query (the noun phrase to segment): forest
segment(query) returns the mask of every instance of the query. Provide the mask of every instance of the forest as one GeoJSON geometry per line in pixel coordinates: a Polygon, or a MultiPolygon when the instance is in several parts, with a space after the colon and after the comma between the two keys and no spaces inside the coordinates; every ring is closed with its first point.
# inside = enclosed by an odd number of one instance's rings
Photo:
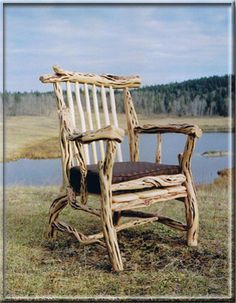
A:
{"type": "MultiPolygon", "coordinates": [[[[230,92],[229,90],[230,76],[225,75],[221,76],[204,77],[199,79],[189,80],[177,83],[173,83],[160,85],[144,86],[138,89],[131,90],[131,92],[137,113],[145,115],[156,114],[183,116],[228,116],[230,108],[230,92]]],[[[16,116],[17,115],[42,115],[47,116],[55,114],[55,97],[53,91],[49,92],[6,92],[0,96],[4,99],[4,111],[6,115],[16,116]]],[[[117,111],[121,113],[124,112],[123,95],[121,91],[116,91],[117,111]]],[[[98,95],[99,106],[102,107],[100,96],[98,95]]],[[[84,98],[82,93],[82,103],[84,103],[84,98]]],[[[92,101],[92,91],[91,94],[92,101]]]]}

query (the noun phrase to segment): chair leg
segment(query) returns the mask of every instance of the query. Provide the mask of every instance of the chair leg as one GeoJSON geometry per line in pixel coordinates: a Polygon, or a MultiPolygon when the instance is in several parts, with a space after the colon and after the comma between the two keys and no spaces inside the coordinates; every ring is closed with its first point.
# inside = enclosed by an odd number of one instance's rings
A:
{"type": "Polygon", "coordinates": [[[123,265],[118,243],[117,238],[117,233],[115,228],[113,224],[112,209],[112,195],[111,186],[112,174],[113,160],[115,155],[116,147],[116,143],[109,140],[107,143],[107,147],[105,160],[98,163],[100,180],[101,196],[101,218],[104,238],[106,243],[107,248],[109,257],[114,271],[123,271],[123,265]]]}
{"type": "Polygon", "coordinates": [[[115,229],[113,224],[111,207],[110,206],[109,195],[108,195],[101,193],[101,200],[102,198],[101,207],[101,216],[103,232],[107,248],[110,261],[112,265],[114,271],[122,271],[123,269],[123,264],[117,239],[117,233],[115,229]]]}
{"type": "Polygon", "coordinates": [[[187,245],[191,247],[199,245],[198,244],[198,236],[199,222],[198,207],[196,197],[192,186],[189,186],[188,195],[185,199],[185,200],[186,219],[188,228],[187,235],[187,245]]]}
{"type": "Polygon", "coordinates": [[[53,238],[55,228],[53,227],[53,223],[55,222],[58,217],[60,212],[65,208],[68,203],[67,193],[62,193],[53,201],[49,210],[49,219],[48,232],[47,234],[49,238],[53,238]]]}
{"type": "Polygon", "coordinates": [[[113,223],[116,227],[117,226],[120,224],[121,220],[121,211],[115,211],[113,214],[113,223]]]}

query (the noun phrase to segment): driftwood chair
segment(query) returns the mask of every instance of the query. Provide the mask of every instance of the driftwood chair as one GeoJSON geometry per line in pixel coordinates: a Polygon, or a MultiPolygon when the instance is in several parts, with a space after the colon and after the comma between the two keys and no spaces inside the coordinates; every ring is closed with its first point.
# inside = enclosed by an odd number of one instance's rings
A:
{"type": "Polygon", "coordinates": [[[198,234],[198,210],[195,189],[193,183],[190,163],[196,140],[202,133],[198,126],[185,124],[155,125],[148,125],[140,126],[136,114],[129,89],[139,87],[141,83],[139,76],[125,77],[120,77],[112,75],[101,75],[77,73],[63,70],[57,66],[53,66],[55,74],[41,76],[40,80],[44,83],[52,83],[56,94],[58,113],[60,121],[60,144],[62,156],[63,182],[63,189],[50,207],[48,236],[52,237],[56,229],[74,235],[82,244],[98,243],[106,247],[114,271],[123,271],[123,265],[117,238],[117,232],[130,227],[156,221],[178,230],[186,232],[187,236],[187,245],[196,247],[198,234]],[[84,211],[101,218],[102,232],[91,235],[84,235],[71,226],[58,220],[60,212],[68,205],[74,209],[84,211]],[[173,165],[161,164],[161,137],[162,133],[180,133],[185,134],[187,138],[183,153],[178,155],[179,165],[173,165]],[[161,215],[134,210],[134,209],[147,207],[157,202],[166,201],[174,199],[184,202],[186,217],[186,224],[161,215]],[[126,116],[130,155],[130,162],[123,162],[120,144],[126,132],[118,126],[114,89],[124,90],[124,104],[126,116]],[[156,163],[139,162],[139,149],[138,144],[139,134],[156,132],[158,145],[156,155],[156,163]],[[100,207],[96,208],[89,206],[88,194],[95,194],[100,196],[100,207]],[[121,224],[121,216],[137,218],[121,224]],[[104,118],[98,113],[100,109],[104,118]],[[81,196],[78,202],[76,196],[81,196]]]}

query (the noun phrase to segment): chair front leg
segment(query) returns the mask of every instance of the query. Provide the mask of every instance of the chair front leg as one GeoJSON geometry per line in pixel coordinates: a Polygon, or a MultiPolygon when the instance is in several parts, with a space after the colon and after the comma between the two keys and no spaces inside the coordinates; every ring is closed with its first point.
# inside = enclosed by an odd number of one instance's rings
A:
{"type": "Polygon", "coordinates": [[[185,184],[187,192],[187,196],[185,200],[186,219],[188,228],[187,235],[187,246],[197,246],[198,242],[199,216],[198,212],[198,208],[194,185],[193,184],[193,180],[191,170],[191,159],[195,144],[196,139],[194,135],[189,135],[186,143],[184,152],[179,158],[183,173],[185,174],[186,178],[185,184]]]}
{"type": "Polygon", "coordinates": [[[116,147],[116,142],[109,140],[107,143],[106,157],[104,161],[100,161],[99,164],[100,185],[101,191],[101,216],[103,232],[107,248],[110,261],[112,265],[114,271],[123,271],[123,265],[118,243],[117,238],[117,233],[113,223],[111,204],[112,204],[112,193],[111,188],[112,174],[113,160],[115,155],[116,147]]]}
{"type": "Polygon", "coordinates": [[[47,233],[49,238],[52,238],[54,235],[54,230],[53,223],[55,222],[59,215],[62,210],[66,207],[68,203],[68,199],[67,194],[66,192],[62,192],[52,203],[49,212],[49,218],[48,233],[47,233]]]}
{"type": "Polygon", "coordinates": [[[198,244],[198,236],[199,222],[198,207],[196,197],[193,188],[191,180],[188,180],[187,189],[187,197],[185,198],[186,218],[188,228],[187,235],[187,245],[191,247],[192,246],[197,246],[198,244]]]}

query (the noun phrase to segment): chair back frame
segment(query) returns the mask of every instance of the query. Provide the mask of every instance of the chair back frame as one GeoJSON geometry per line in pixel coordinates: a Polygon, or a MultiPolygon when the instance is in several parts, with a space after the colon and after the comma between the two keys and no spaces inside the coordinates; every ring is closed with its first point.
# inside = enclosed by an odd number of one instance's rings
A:
{"type": "MultiPolygon", "coordinates": [[[[81,165],[85,166],[92,163],[97,164],[99,160],[103,160],[105,155],[104,143],[103,140],[91,143],[91,147],[86,144],[83,145],[83,159],[81,159],[81,153],[75,143],[67,140],[64,129],[69,120],[72,129],[76,129],[81,132],[85,132],[89,130],[96,130],[111,124],[117,127],[119,126],[116,107],[116,94],[114,90],[123,90],[124,96],[124,105],[127,121],[128,135],[130,150],[130,157],[131,161],[137,161],[139,157],[138,142],[137,136],[134,132],[134,127],[138,125],[137,116],[133,104],[129,88],[138,88],[141,84],[141,80],[139,76],[132,76],[126,77],[107,74],[103,75],[98,75],[89,73],[80,73],[62,70],[59,66],[55,65],[53,68],[55,75],[44,75],[39,78],[44,83],[52,83],[57,101],[57,107],[60,120],[60,145],[62,157],[63,183],[63,188],[69,184],[69,170],[74,165],[81,165]],[[69,111],[69,118],[65,122],[63,112],[69,111]],[[65,91],[62,89],[65,82],[65,91]]],[[[117,149],[116,160],[122,163],[123,157],[120,143],[117,143],[117,149]]]]}

